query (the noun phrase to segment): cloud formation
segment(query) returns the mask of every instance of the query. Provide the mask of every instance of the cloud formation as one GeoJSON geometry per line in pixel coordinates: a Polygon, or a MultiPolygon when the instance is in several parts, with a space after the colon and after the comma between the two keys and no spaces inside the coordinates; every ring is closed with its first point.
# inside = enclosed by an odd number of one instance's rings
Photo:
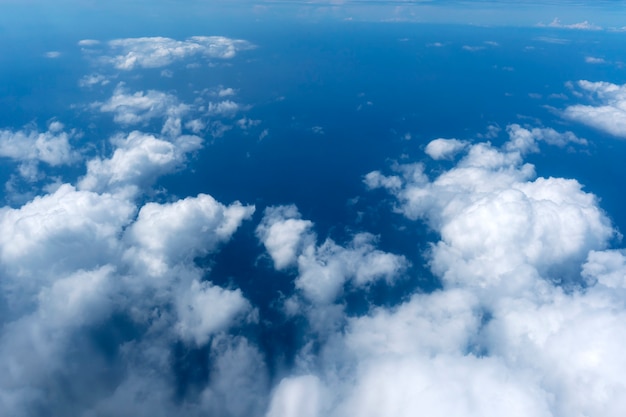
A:
{"type": "Polygon", "coordinates": [[[301,218],[296,206],[279,206],[266,209],[264,217],[256,232],[258,237],[265,247],[278,270],[297,265],[298,275],[295,281],[295,287],[312,303],[321,305],[333,303],[341,292],[344,284],[349,281],[359,288],[381,279],[391,283],[408,267],[408,261],[402,256],[386,253],[375,248],[375,237],[368,233],[355,234],[346,247],[337,244],[329,237],[320,246],[316,245],[317,236],[312,230],[313,223],[301,218]]]}
{"type": "Polygon", "coordinates": [[[441,279],[443,288],[430,294],[416,294],[392,310],[380,306],[364,316],[350,318],[344,330],[329,338],[314,368],[303,367],[301,377],[284,379],[274,393],[271,404],[283,404],[284,416],[307,412],[294,403],[288,409],[286,391],[294,401],[306,380],[317,402],[305,406],[319,415],[343,416],[430,415],[494,416],[503,414],[519,416],[620,415],[624,410],[623,394],[626,390],[618,375],[626,369],[620,350],[626,336],[626,328],[621,324],[626,312],[621,296],[625,258],[621,251],[604,251],[615,231],[593,195],[585,193],[575,180],[536,177],[533,166],[523,162],[523,155],[535,150],[536,141],[553,135],[552,131],[527,129],[514,125],[508,127],[510,140],[499,149],[485,142],[468,146],[466,155],[452,168],[430,179],[422,164],[396,165],[392,177],[376,172],[366,175],[366,185],[386,188],[397,201],[397,210],[408,218],[424,220],[440,237],[427,254],[432,272],[441,279]]]}
{"type": "MultiPolygon", "coordinates": [[[[200,146],[200,137],[179,137],[170,142],[136,131],[111,140],[115,150],[110,158],[87,161],[87,174],[77,187],[66,184],[17,208],[3,208],[0,212],[0,266],[3,275],[1,300],[3,329],[0,333],[0,370],[0,410],[6,415],[27,416],[48,414],[99,415],[133,415],[140,411],[158,415],[171,415],[179,413],[171,398],[175,397],[172,344],[182,343],[185,349],[205,348],[212,353],[215,377],[201,389],[202,410],[212,410],[219,414],[246,415],[262,406],[262,398],[255,391],[264,387],[263,378],[250,382],[246,399],[237,402],[231,392],[237,383],[265,366],[257,350],[245,340],[228,334],[229,327],[255,321],[254,309],[237,288],[221,288],[204,279],[207,270],[196,265],[195,258],[209,256],[232,237],[243,221],[251,217],[255,207],[236,203],[225,205],[204,194],[168,203],[148,203],[137,206],[136,197],[146,190],[146,184],[184,162],[186,153],[200,146]],[[114,352],[88,335],[104,331],[120,331],[114,321],[123,319],[132,335],[123,340],[111,333],[114,352]],[[123,188],[131,188],[134,192],[119,192],[123,188]]],[[[194,415],[199,405],[188,408],[189,415],[194,415]]]]}
{"type": "MultiPolygon", "coordinates": [[[[182,41],[164,37],[147,37],[116,39],[108,42],[107,46],[112,55],[103,57],[102,61],[112,65],[119,70],[132,70],[138,68],[159,68],[167,66],[174,62],[198,56],[208,59],[232,59],[239,51],[253,48],[252,44],[246,41],[219,36],[194,36],[182,41]]],[[[81,41],[81,46],[86,47],[94,46],[92,42],[81,41]]]]}
{"type": "Polygon", "coordinates": [[[591,23],[586,20],[581,22],[570,24],[565,24],[561,22],[559,18],[554,18],[549,24],[545,24],[541,23],[536,26],[541,27],[545,27],[566,29],[579,30],[602,30],[602,27],[591,23]]]}
{"type": "Polygon", "coordinates": [[[0,157],[9,158],[19,163],[19,171],[21,176],[32,181],[36,180],[39,175],[38,164],[43,163],[52,167],[73,164],[81,158],[80,153],[73,149],[71,141],[80,138],[81,134],[76,130],[65,131],[64,125],[57,121],[51,121],[46,132],[40,132],[36,129],[31,127],[16,131],[8,129],[0,129],[0,157]]]}
{"type": "Polygon", "coordinates": [[[586,105],[578,104],[569,106],[563,110],[562,115],[564,118],[584,124],[614,136],[622,138],[626,138],[626,85],[618,85],[607,82],[592,82],[585,80],[581,80],[576,84],[583,92],[588,94],[595,103],[590,105],[586,105]]]}

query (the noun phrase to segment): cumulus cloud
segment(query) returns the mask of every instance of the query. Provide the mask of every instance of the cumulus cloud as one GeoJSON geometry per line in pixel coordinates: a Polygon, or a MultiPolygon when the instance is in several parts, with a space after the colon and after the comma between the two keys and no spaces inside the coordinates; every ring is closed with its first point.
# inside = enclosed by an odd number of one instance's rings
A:
{"type": "Polygon", "coordinates": [[[313,222],[302,219],[297,207],[291,205],[287,206],[270,207],[265,210],[263,219],[256,230],[256,235],[263,244],[273,261],[275,269],[280,270],[296,264],[297,257],[302,250],[302,246],[308,246],[314,238],[312,231],[313,222]]]}
{"type": "Polygon", "coordinates": [[[125,126],[140,124],[144,124],[155,118],[163,118],[165,120],[162,132],[173,136],[180,135],[180,131],[181,117],[190,111],[190,106],[179,102],[176,96],[158,91],[154,90],[149,90],[146,92],[140,91],[130,94],[122,82],[115,89],[111,98],[103,103],[95,103],[93,106],[98,108],[101,112],[109,112],[114,114],[114,121],[125,126]]]}
{"type": "MultiPolygon", "coordinates": [[[[263,393],[268,390],[262,376],[257,379],[255,373],[265,374],[263,359],[257,349],[244,338],[227,334],[230,327],[255,320],[254,310],[239,288],[221,288],[206,280],[206,269],[198,266],[194,260],[216,252],[254,212],[254,207],[235,203],[225,205],[204,194],[168,203],[148,203],[138,206],[135,197],[146,188],[144,181],[153,180],[184,160],[184,154],[202,143],[198,137],[180,137],[170,142],[137,132],[112,140],[115,151],[110,159],[88,161],[88,171],[78,188],[66,183],[18,208],[0,208],[0,253],[2,324],[0,335],[0,410],[3,414],[21,416],[48,414],[95,415],[129,415],[146,412],[156,415],[174,415],[180,411],[173,400],[176,357],[172,347],[181,342],[186,350],[205,348],[213,366],[211,382],[199,384],[198,402],[187,408],[189,416],[211,411],[221,415],[252,415],[265,406],[263,393]],[[236,398],[234,388],[246,380],[246,399],[236,398]],[[116,192],[123,184],[136,187],[134,193],[116,192]],[[126,327],[116,324],[121,320],[127,322],[126,327]]],[[[50,129],[59,131],[63,127],[56,125],[50,129]]]]}
{"type": "Polygon", "coordinates": [[[210,102],[208,105],[208,113],[211,115],[216,115],[230,117],[234,116],[240,109],[240,105],[237,103],[230,100],[226,100],[219,102],[210,102]]]}
{"type": "MultiPolygon", "coordinates": [[[[108,42],[107,46],[112,55],[103,57],[103,61],[112,65],[116,68],[122,70],[132,70],[136,68],[158,68],[170,65],[174,62],[198,56],[206,58],[229,59],[234,57],[240,51],[254,47],[247,41],[217,36],[194,36],[182,41],[164,37],[149,37],[117,39],[108,42]]],[[[91,42],[81,46],[92,46],[91,42]]]]}
{"type": "Polygon", "coordinates": [[[0,129],[0,157],[8,158],[21,163],[20,172],[29,179],[34,180],[38,176],[37,164],[41,162],[53,167],[72,164],[80,160],[80,153],[73,149],[71,141],[80,137],[80,133],[72,129],[67,133],[63,124],[57,121],[49,123],[47,131],[40,132],[34,128],[27,128],[15,131],[8,129],[0,129]]]}
{"type": "Polygon", "coordinates": [[[589,126],[614,136],[622,138],[626,138],[626,85],[618,85],[606,82],[593,82],[582,80],[576,84],[579,88],[589,95],[595,100],[597,104],[587,105],[578,104],[567,107],[562,111],[562,116],[567,119],[585,124],[589,126]]]}
{"type": "Polygon", "coordinates": [[[87,174],[80,179],[78,185],[79,189],[103,192],[114,192],[135,195],[153,183],[158,177],[182,167],[186,160],[187,154],[201,148],[202,144],[202,139],[196,136],[180,136],[172,140],[157,137],[138,131],[132,131],[128,135],[120,134],[112,137],[110,141],[116,147],[110,158],[95,158],[87,162],[87,174]]]}
{"type": "Polygon", "coordinates": [[[103,86],[109,84],[110,81],[109,78],[101,74],[95,73],[89,75],[83,76],[79,81],[79,86],[83,88],[90,88],[96,85],[101,85],[103,86]]]}
{"type": "Polygon", "coordinates": [[[284,269],[297,263],[298,275],[294,284],[310,302],[321,305],[333,303],[341,292],[344,284],[348,281],[359,288],[381,279],[391,283],[401,275],[409,264],[405,257],[377,250],[375,246],[375,237],[368,233],[357,233],[345,247],[339,245],[329,238],[320,245],[316,244],[317,237],[312,230],[313,222],[302,220],[295,206],[268,207],[261,224],[257,227],[257,235],[269,253],[276,269],[284,269]]]}
{"type": "Polygon", "coordinates": [[[426,154],[428,154],[431,158],[436,160],[447,159],[451,159],[456,154],[465,148],[469,143],[455,139],[446,139],[440,138],[429,142],[425,149],[426,154]]]}
{"type": "MultiPolygon", "coordinates": [[[[441,279],[443,288],[429,294],[416,294],[392,310],[380,306],[364,316],[350,318],[345,328],[329,339],[319,358],[319,367],[302,370],[303,374],[317,377],[330,395],[307,408],[327,406],[324,415],[342,416],[431,415],[495,416],[503,414],[519,416],[620,415],[624,410],[623,395],[626,389],[619,378],[626,366],[620,351],[625,339],[623,295],[625,256],[622,251],[604,250],[615,231],[593,195],[584,192],[575,180],[536,177],[533,166],[523,162],[523,155],[534,149],[518,136],[551,136],[513,125],[508,128],[510,140],[499,149],[485,142],[468,146],[465,156],[452,168],[431,179],[420,163],[394,167],[396,180],[386,180],[380,171],[366,177],[366,184],[386,188],[398,202],[397,210],[410,219],[423,219],[440,237],[427,254],[433,273],[441,279]]],[[[271,404],[285,404],[283,390],[276,389],[271,404]]],[[[298,384],[286,378],[283,385],[294,390],[293,399],[297,398],[298,384]]]]}
{"type": "Polygon", "coordinates": [[[583,138],[578,138],[573,132],[569,131],[561,133],[551,128],[532,128],[530,129],[524,128],[517,124],[507,125],[507,132],[509,136],[509,141],[506,145],[507,150],[517,150],[523,153],[534,152],[539,152],[538,142],[544,142],[552,146],[564,147],[569,144],[575,144],[585,146],[589,143],[583,138]]]}
{"type": "Polygon", "coordinates": [[[250,218],[255,209],[251,206],[244,206],[237,202],[227,207],[221,204],[209,195],[201,194],[196,197],[183,199],[171,204],[148,203],[142,207],[135,222],[126,232],[126,238],[132,242],[132,250],[126,256],[150,273],[158,275],[178,262],[192,260],[196,257],[213,251],[219,243],[227,241],[244,219],[250,218]]]}

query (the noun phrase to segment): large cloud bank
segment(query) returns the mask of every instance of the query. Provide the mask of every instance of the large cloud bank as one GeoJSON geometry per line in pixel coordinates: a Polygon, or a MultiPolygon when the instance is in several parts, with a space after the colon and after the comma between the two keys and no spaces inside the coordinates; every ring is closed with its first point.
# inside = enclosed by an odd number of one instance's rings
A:
{"type": "MultiPolygon", "coordinates": [[[[393,309],[376,308],[367,315],[348,319],[344,330],[329,338],[314,368],[305,360],[299,375],[283,379],[273,393],[268,416],[322,415],[407,416],[420,415],[513,416],[618,416],[624,414],[626,388],[621,377],[626,365],[620,352],[626,336],[623,294],[624,252],[604,250],[615,233],[593,194],[586,193],[575,180],[536,177],[533,166],[523,162],[524,154],[534,149],[541,132],[512,125],[508,129],[511,140],[499,148],[487,143],[472,144],[455,166],[431,179],[422,164],[395,165],[396,174],[389,176],[377,171],[366,175],[365,182],[371,188],[383,187],[396,198],[398,211],[410,219],[424,221],[441,236],[426,256],[432,270],[442,280],[443,288],[430,294],[417,294],[393,309]]],[[[440,138],[429,149],[458,149],[458,141],[443,146],[440,138]]]]}

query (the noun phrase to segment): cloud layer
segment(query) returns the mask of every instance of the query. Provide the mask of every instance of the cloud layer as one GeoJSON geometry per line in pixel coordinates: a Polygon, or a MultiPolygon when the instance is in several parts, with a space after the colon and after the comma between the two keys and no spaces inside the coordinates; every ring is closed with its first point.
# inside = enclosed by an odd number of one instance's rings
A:
{"type": "MultiPolygon", "coordinates": [[[[573,132],[516,124],[505,127],[506,141],[498,146],[499,128],[493,126],[477,139],[434,139],[424,146],[425,158],[363,174],[363,192],[384,196],[384,202],[371,210],[394,210],[401,227],[429,230],[411,243],[425,252],[395,253],[384,248],[384,237],[369,233],[366,221],[322,235],[313,218],[307,220],[296,205],[272,202],[263,208],[237,201],[222,203],[208,193],[173,196],[158,179],[184,169],[195,154],[212,151],[203,133],[218,135],[231,128],[245,135],[262,123],[251,115],[238,115],[252,108],[233,101],[241,90],[220,84],[195,91],[196,100],[178,98],[176,90],[132,89],[132,78],[113,86],[110,77],[95,73],[78,81],[91,94],[101,87],[108,95],[80,108],[96,120],[110,117],[115,130],[98,153],[80,144],[81,133],[52,120],[42,132],[34,127],[0,130],[0,156],[18,164],[18,173],[28,181],[49,180],[50,184],[19,205],[0,207],[0,414],[14,416],[264,416],[268,417],[419,416],[623,416],[626,412],[626,361],[622,352],[626,341],[626,251],[610,247],[619,235],[596,198],[574,179],[539,176],[526,157],[548,145],[575,150],[590,144],[573,132]],[[391,304],[370,302],[369,295],[420,279],[410,274],[412,264],[426,264],[440,285],[433,291],[416,290],[391,304]],[[47,179],[45,172],[71,165],[81,172],[47,179]]],[[[221,37],[194,37],[183,40],[155,37],[120,39],[105,43],[87,39],[78,43],[104,69],[112,67],[120,74],[192,60],[229,59],[252,46],[249,42],[221,37]]],[[[580,81],[577,86],[591,98],[593,104],[568,106],[561,115],[622,138],[623,86],[602,82],[580,81]]]]}

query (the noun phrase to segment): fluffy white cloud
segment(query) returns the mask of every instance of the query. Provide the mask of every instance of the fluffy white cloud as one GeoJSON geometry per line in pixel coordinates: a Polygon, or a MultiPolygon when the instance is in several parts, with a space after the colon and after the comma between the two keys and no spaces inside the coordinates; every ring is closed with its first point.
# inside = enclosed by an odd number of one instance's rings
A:
{"type": "Polygon", "coordinates": [[[0,260],[5,277],[2,284],[5,296],[9,297],[9,302],[18,304],[23,301],[21,293],[28,297],[35,293],[40,286],[50,282],[58,277],[80,269],[89,269],[97,265],[102,265],[119,250],[117,238],[124,226],[129,223],[135,211],[135,205],[110,195],[79,191],[67,184],[61,186],[52,194],[39,197],[17,209],[4,208],[0,212],[0,260]]]}
{"type": "Polygon", "coordinates": [[[201,194],[196,197],[188,198],[169,204],[148,203],[142,207],[135,222],[126,230],[126,238],[130,245],[130,249],[125,255],[130,261],[140,265],[138,268],[156,276],[166,273],[170,267],[181,262],[190,262],[196,257],[213,251],[219,244],[228,240],[244,219],[248,219],[254,212],[254,206],[244,206],[238,202],[225,206],[208,195],[201,194]]]}
{"type": "Polygon", "coordinates": [[[50,166],[58,166],[71,164],[80,160],[80,154],[72,148],[71,141],[81,136],[76,130],[64,131],[64,124],[54,121],[48,125],[48,129],[44,132],[40,132],[35,129],[26,129],[15,131],[7,129],[0,130],[0,157],[6,157],[22,163],[23,166],[33,165],[36,173],[36,164],[42,162],[50,166]]]}
{"type": "Polygon", "coordinates": [[[177,302],[177,308],[178,322],[176,328],[182,339],[194,341],[199,346],[206,344],[210,336],[219,331],[227,329],[236,317],[250,309],[250,304],[243,296],[240,290],[233,291],[214,286],[207,282],[194,281],[189,290],[177,302]]]}
{"type": "Polygon", "coordinates": [[[180,136],[171,141],[163,139],[137,131],[133,131],[126,136],[118,135],[111,138],[111,142],[116,148],[111,157],[107,159],[95,158],[87,162],[87,174],[80,180],[78,185],[80,189],[102,192],[107,191],[135,195],[141,191],[143,187],[149,186],[160,176],[180,168],[185,161],[187,153],[200,149],[202,145],[202,139],[196,136],[180,136]]]}
{"type": "Polygon", "coordinates": [[[182,41],[164,37],[147,37],[118,39],[108,42],[108,47],[114,55],[103,58],[103,60],[121,70],[131,70],[137,68],[157,68],[167,66],[174,62],[196,56],[208,58],[229,59],[234,57],[238,51],[252,48],[251,44],[247,41],[217,36],[194,36],[182,41]]]}
{"type": "Polygon", "coordinates": [[[208,113],[211,115],[216,115],[230,117],[234,116],[240,109],[240,105],[237,103],[230,100],[225,100],[220,102],[214,103],[216,102],[210,102],[208,106],[208,113]]]}
{"type": "Polygon", "coordinates": [[[507,125],[507,132],[509,136],[509,141],[507,144],[507,150],[517,150],[526,153],[539,151],[538,142],[542,141],[554,146],[563,147],[569,144],[588,145],[587,139],[578,138],[573,132],[568,131],[562,134],[551,128],[532,128],[530,129],[524,128],[517,124],[507,125]]]}
{"type": "Polygon", "coordinates": [[[429,155],[433,159],[438,160],[445,159],[449,159],[453,158],[456,154],[465,148],[469,144],[465,141],[461,141],[456,139],[448,139],[440,138],[429,142],[425,149],[425,153],[429,155]]]}
{"type": "Polygon", "coordinates": [[[606,82],[592,82],[581,79],[577,84],[581,89],[591,95],[594,99],[600,102],[596,105],[572,105],[563,110],[562,115],[567,119],[582,123],[617,137],[626,138],[626,85],[618,85],[606,82]]]}
{"type": "MultiPolygon", "coordinates": [[[[188,349],[208,348],[213,366],[211,382],[199,384],[202,400],[187,408],[190,416],[208,412],[241,416],[261,413],[269,389],[263,377],[256,378],[255,372],[265,372],[262,356],[245,338],[228,336],[230,327],[255,320],[255,311],[238,288],[221,288],[206,280],[207,269],[197,266],[196,259],[217,252],[219,245],[230,240],[243,221],[251,217],[255,208],[235,202],[227,206],[204,194],[164,204],[146,203],[137,207],[138,198],[160,176],[184,165],[187,154],[202,147],[200,137],[173,135],[162,138],[136,131],[111,138],[113,151],[109,158],[94,158],[86,163],[87,172],[76,185],[61,184],[17,208],[0,207],[0,254],[2,329],[0,333],[0,415],[30,416],[42,413],[64,415],[129,415],[151,411],[150,415],[173,415],[180,411],[174,401],[175,357],[174,344],[181,343],[188,349]],[[247,398],[239,399],[233,395],[234,387],[247,380],[247,398]],[[98,339],[98,332],[116,331],[106,343],[98,339]],[[120,326],[115,320],[129,322],[120,326]]],[[[61,124],[53,121],[45,134],[4,131],[3,155],[23,161],[45,162],[50,165],[69,163],[75,155],[61,124]]],[[[134,109],[148,109],[134,102],[134,109]]],[[[149,117],[137,111],[138,117],[149,117]]]]}
{"type": "Polygon", "coordinates": [[[191,108],[187,105],[179,102],[176,96],[153,90],[148,90],[147,92],[139,91],[132,94],[128,93],[124,84],[120,83],[115,89],[111,98],[107,101],[103,103],[96,103],[93,105],[103,112],[110,112],[114,114],[114,121],[125,126],[140,124],[144,124],[155,118],[162,118],[166,120],[162,130],[162,134],[168,134],[172,136],[180,135],[180,131],[181,117],[187,113],[191,108]]]}
{"type": "Polygon", "coordinates": [[[79,86],[83,88],[90,88],[96,85],[101,85],[103,86],[109,84],[110,79],[102,74],[96,73],[84,76],[79,80],[79,86]]]}
{"type": "Polygon", "coordinates": [[[311,221],[302,219],[300,214],[294,205],[286,206],[270,207],[266,209],[261,224],[257,227],[256,232],[257,236],[262,243],[274,262],[274,267],[279,270],[295,265],[297,260],[298,255],[302,252],[303,246],[307,246],[314,242],[315,237],[311,230],[313,224],[311,221]]]}
{"type": "Polygon", "coordinates": [[[470,146],[466,156],[453,168],[430,180],[421,165],[395,166],[397,180],[385,180],[380,172],[368,177],[365,183],[386,187],[398,200],[398,209],[411,219],[424,219],[442,238],[429,252],[431,270],[442,279],[443,289],[430,294],[416,294],[393,310],[377,307],[366,316],[349,319],[347,327],[327,344],[321,356],[321,366],[315,372],[333,394],[329,415],[449,415],[476,416],[509,414],[518,416],[621,415],[626,404],[623,400],[626,388],[620,378],[626,367],[620,351],[626,337],[623,296],[626,256],[620,251],[601,251],[614,232],[594,196],[583,192],[577,181],[554,178],[535,178],[533,167],[523,163],[522,154],[534,149],[535,141],[520,139],[520,135],[534,137],[533,131],[509,126],[510,141],[498,149],[484,142],[470,146]]]}
{"type": "Polygon", "coordinates": [[[366,286],[376,280],[384,279],[391,284],[407,268],[408,262],[404,257],[380,251],[374,247],[376,237],[368,233],[357,233],[346,247],[338,245],[330,238],[320,245],[316,244],[317,237],[311,230],[313,222],[302,220],[296,206],[280,206],[266,209],[264,217],[256,232],[257,236],[271,256],[276,269],[283,269],[297,263],[298,275],[294,284],[311,303],[323,305],[333,303],[342,290],[344,284],[349,281],[356,286],[366,286]]]}
{"type": "Polygon", "coordinates": [[[311,301],[321,304],[332,303],[341,292],[345,282],[350,281],[356,286],[365,286],[376,280],[383,279],[389,283],[393,282],[407,266],[407,261],[403,256],[387,253],[376,249],[374,245],[375,237],[367,233],[362,233],[354,236],[353,240],[345,247],[338,245],[329,238],[320,246],[308,245],[298,257],[298,265],[299,275],[295,282],[296,287],[311,301]]]}
{"type": "Polygon", "coordinates": [[[472,144],[456,166],[430,180],[421,164],[394,165],[397,175],[388,177],[377,171],[365,177],[366,185],[385,188],[398,199],[398,210],[411,219],[424,219],[441,238],[432,246],[428,255],[433,272],[442,280],[443,288],[429,294],[416,294],[393,309],[377,307],[364,316],[349,318],[345,326],[328,337],[314,367],[303,350],[299,377],[285,377],[273,394],[268,416],[289,416],[299,412],[304,381],[311,381],[309,389],[316,394],[315,384],[326,387],[323,401],[308,404],[309,410],[325,405],[324,416],[406,416],[421,415],[496,416],[500,415],[562,417],[573,415],[620,416],[626,409],[626,386],[621,379],[626,367],[621,350],[626,341],[625,312],[626,255],[621,251],[602,250],[614,232],[593,195],[585,193],[576,181],[557,178],[535,178],[533,167],[523,162],[523,154],[537,149],[537,141],[564,143],[581,141],[568,134],[558,134],[548,129],[527,129],[514,125],[508,127],[510,141],[498,149],[487,143],[472,144]]]}

